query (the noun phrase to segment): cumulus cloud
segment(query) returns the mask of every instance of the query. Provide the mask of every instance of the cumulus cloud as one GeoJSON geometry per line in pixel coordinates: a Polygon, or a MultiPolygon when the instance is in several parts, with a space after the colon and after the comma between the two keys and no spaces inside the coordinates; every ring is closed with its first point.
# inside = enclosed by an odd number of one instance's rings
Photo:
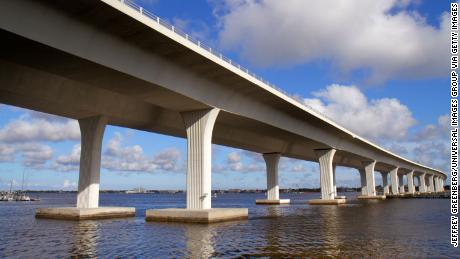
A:
{"type": "Polygon", "coordinates": [[[76,171],[80,168],[79,167],[81,148],[80,144],[75,144],[77,145],[74,145],[70,154],[62,155],[58,156],[56,160],[55,159],[53,167],[55,170],[62,171],[66,171],[64,172],[71,171],[76,171]]]}
{"type": "Polygon", "coordinates": [[[445,172],[449,172],[450,156],[450,140],[449,135],[450,121],[449,115],[447,114],[439,116],[437,123],[427,125],[418,131],[414,133],[413,137],[409,138],[407,141],[399,143],[399,145],[404,146],[407,151],[408,158],[420,163],[428,165],[432,167],[440,169],[445,172]]]}
{"type": "Polygon", "coordinates": [[[161,151],[152,157],[145,156],[143,149],[140,145],[128,146],[122,146],[122,135],[117,132],[109,142],[102,159],[102,167],[109,170],[118,171],[147,172],[177,172],[181,170],[180,159],[181,155],[179,150],[175,148],[172,148],[161,151]]]}
{"type": "Polygon", "coordinates": [[[408,129],[415,124],[415,120],[412,116],[412,114],[408,107],[400,103],[399,100],[392,98],[386,98],[370,100],[355,86],[348,86],[333,84],[320,91],[313,94],[316,98],[304,99],[304,103],[309,106],[331,118],[335,121],[361,136],[370,138],[374,140],[383,139],[402,139],[406,137],[408,129]]]}
{"type": "Polygon", "coordinates": [[[0,162],[15,162],[16,156],[20,156],[22,164],[27,167],[38,169],[42,169],[46,167],[46,163],[52,159],[54,154],[54,150],[50,146],[38,143],[35,143],[30,143],[8,144],[0,144],[0,162]]]}
{"type": "Polygon", "coordinates": [[[10,122],[0,130],[0,141],[7,143],[24,143],[29,142],[50,141],[54,142],[70,140],[80,140],[80,131],[77,121],[68,119],[57,119],[60,117],[43,115],[37,116],[38,113],[33,113],[33,116],[24,116],[16,120],[10,122]]]}
{"type": "Polygon", "coordinates": [[[67,179],[65,179],[62,185],[62,188],[65,189],[75,189],[77,187],[77,183],[75,182],[73,182],[67,179]]]}
{"type": "MultiPolygon", "coordinates": [[[[109,141],[103,152],[101,160],[101,167],[108,170],[122,172],[180,172],[183,168],[180,162],[181,155],[179,150],[175,148],[171,148],[160,151],[152,157],[145,155],[143,148],[139,145],[127,146],[123,145],[123,135],[116,131],[114,135],[109,141]]],[[[53,169],[60,171],[77,171],[79,168],[81,148],[80,144],[76,144],[69,154],[59,156],[54,162],[53,169]]]]}
{"type": "Polygon", "coordinates": [[[354,0],[324,0],[320,1],[306,0],[227,0],[223,1],[215,1],[215,12],[220,24],[219,42],[224,48],[238,50],[244,58],[256,65],[265,66],[296,65],[316,61],[328,60],[343,73],[355,71],[368,71],[369,79],[378,82],[391,78],[422,78],[443,76],[448,68],[447,60],[449,53],[445,51],[449,45],[449,16],[445,13],[440,15],[440,23],[436,26],[429,25],[422,15],[409,6],[415,1],[401,0],[354,0]]]}
{"type": "Polygon", "coordinates": [[[0,144],[0,162],[13,162],[15,159],[14,155],[16,151],[11,145],[0,144]]]}
{"type": "MultiPolygon", "coordinates": [[[[223,163],[217,163],[213,165],[213,171],[219,173],[227,173],[236,172],[241,173],[266,172],[266,165],[264,160],[262,154],[257,153],[244,150],[239,150],[237,151],[232,151],[227,154],[226,159],[223,163]]],[[[296,173],[307,172],[311,171],[308,167],[307,162],[299,160],[283,157],[280,158],[279,165],[279,171],[291,173],[296,173]]]]}
{"type": "Polygon", "coordinates": [[[413,139],[414,141],[435,140],[439,138],[445,138],[449,135],[450,127],[450,119],[449,114],[441,115],[438,119],[437,124],[430,124],[426,126],[419,132],[414,135],[413,139]]]}

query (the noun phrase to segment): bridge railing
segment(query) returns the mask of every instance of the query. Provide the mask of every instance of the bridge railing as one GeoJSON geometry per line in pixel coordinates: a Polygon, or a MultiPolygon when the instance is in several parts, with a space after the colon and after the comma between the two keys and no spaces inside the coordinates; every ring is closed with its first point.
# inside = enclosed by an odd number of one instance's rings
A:
{"type": "Polygon", "coordinates": [[[289,93],[266,80],[254,73],[249,70],[249,69],[242,66],[211,47],[205,43],[191,36],[187,33],[157,16],[136,3],[132,0],[117,0],[120,2],[143,15],[144,16],[150,18],[154,22],[175,33],[190,42],[213,55],[223,61],[244,73],[254,78],[270,87],[275,90],[291,98],[295,102],[300,105],[336,123],[333,119],[310,106],[302,102],[300,97],[289,93]]]}

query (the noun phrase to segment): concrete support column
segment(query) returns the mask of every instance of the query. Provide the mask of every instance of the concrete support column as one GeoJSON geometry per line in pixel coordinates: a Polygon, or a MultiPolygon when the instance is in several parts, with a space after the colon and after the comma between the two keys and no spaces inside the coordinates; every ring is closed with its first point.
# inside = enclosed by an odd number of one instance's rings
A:
{"type": "Polygon", "coordinates": [[[384,195],[385,195],[389,194],[389,190],[388,177],[388,172],[381,172],[382,182],[383,187],[384,191],[384,195]]]}
{"type": "Polygon", "coordinates": [[[415,193],[414,176],[414,171],[412,171],[408,173],[407,176],[408,187],[408,191],[410,194],[414,194],[415,193]]]}
{"type": "Polygon", "coordinates": [[[398,184],[398,176],[397,171],[398,173],[398,168],[395,168],[390,171],[391,183],[391,192],[394,196],[395,195],[399,193],[398,184]]]}
{"type": "Polygon", "coordinates": [[[322,200],[334,200],[335,198],[333,180],[333,163],[332,165],[334,155],[336,151],[335,149],[330,149],[326,150],[314,150],[319,160],[320,170],[321,197],[322,200]]]}
{"type": "Polygon", "coordinates": [[[366,173],[364,169],[359,169],[360,176],[361,188],[361,195],[363,196],[367,196],[367,180],[366,173]]]}
{"type": "Polygon", "coordinates": [[[399,174],[398,176],[399,192],[401,194],[405,193],[404,182],[404,176],[403,174],[399,174]]]}
{"type": "Polygon", "coordinates": [[[336,166],[334,163],[333,168],[333,185],[334,197],[337,197],[337,191],[336,176],[336,166]]]}
{"type": "Polygon", "coordinates": [[[419,188],[419,192],[421,193],[425,193],[427,192],[427,188],[425,178],[426,174],[424,173],[420,175],[419,176],[420,184],[419,188]]]}
{"type": "Polygon", "coordinates": [[[335,167],[333,164],[333,160],[336,149],[322,149],[320,150],[315,150],[316,156],[318,157],[320,169],[321,199],[311,199],[309,202],[310,205],[336,205],[345,203],[346,201],[344,197],[336,197],[335,177],[334,175],[335,167]]]}
{"type": "Polygon", "coordinates": [[[278,167],[279,161],[281,156],[280,153],[266,153],[268,154],[263,154],[264,159],[266,163],[267,177],[267,199],[270,200],[279,200],[279,194],[278,173],[278,167]]]}
{"type": "Polygon", "coordinates": [[[434,192],[434,186],[433,175],[429,175],[428,177],[429,187],[429,192],[434,192]]]}
{"type": "Polygon", "coordinates": [[[101,116],[96,116],[78,120],[81,133],[81,150],[80,161],[79,178],[77,200],[77,208],[98,208],[99,204],[99,189],[100,175],[101,153],[102,141],[104,133],[105,127],[108,121],[107,117],[101,116]]]}
{"type": "Polygon", "coordinates": [[[438,178],[437,176],[433,176],[433,181],[434,185],[433,190],[434,188],[434,192],[438,192],[439,191],[439,187],[438,178]]]}
{"type": "Polygon", "coordinates": [[[363,164],[366,177],[367,195],[368,196],[376,196],[375,185],[374,169],[375,167],[376,161],[371,161],[373,162],[364,162],[363,164]]]}
{"type": "Polygon", "coordinates": [[[220,110],[216,108],[210,109],[186,112],[181,113],[187,133],[187,150],[188,154],[187,158],[186,209],[211,209],[211,144],[213,128],[220,110]]]}

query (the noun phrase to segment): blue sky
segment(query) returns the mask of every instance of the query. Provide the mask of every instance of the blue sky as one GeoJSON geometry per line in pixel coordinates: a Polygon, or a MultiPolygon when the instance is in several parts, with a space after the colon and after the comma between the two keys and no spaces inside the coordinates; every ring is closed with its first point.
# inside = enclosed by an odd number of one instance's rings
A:
{"type": "MultiPolygon", "coordinates": [[[[446,171],[448,167],[448,151],[449,71],[448,31],[443,14],[449,10],[450,1],[406,0],[342,1],[209,0],[184,1],[180,0],[136,0],[146,9],[193,35],[288,92],[297,95],[302,101],[356,132],[403,156],[446,171]]],[[[77,122],[0,104],[0,189],[8,189],[12,180],[16,188],[20,188],[22,175],[25,171],[25,184],[27,189],[53,189],[72,190],[76,188],[78,177],[78,127],[77,122]]],[[[184,139],[108,126],[104,135],[101,189],[129,189],[141,186],[152,189],[183,189],[185,185],[185,169],[186,143],[184,139]]],[[[265,168],[260,155],[221,146],[213,146],[213,188],[265,188],[265,168]]],[[[280,181],[281,188],[296,187],[319,187],[318,164],[283,158],[281,164],[280,181]]],[[[338,185],[359,186],[358,173],[351,169],[339,168],[337,172],[338,185]]],[[[380,184],[380,177],[377,173],[376,181],[380,184]]]]}

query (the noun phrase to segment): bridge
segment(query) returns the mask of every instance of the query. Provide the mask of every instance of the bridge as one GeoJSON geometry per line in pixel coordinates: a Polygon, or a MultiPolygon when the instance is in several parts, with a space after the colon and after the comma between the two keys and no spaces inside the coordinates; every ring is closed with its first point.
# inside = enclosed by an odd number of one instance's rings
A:
{"type": "Polygon", "coordinates": [[[213,209],[211,205],[211,143],[262,153],[267,169],[267,199],[256,201],[262,204],[290,203],[288,199],[279,198],[278,163],[281,156],[320,163],[321,196],[309,204],[343,204],[346,200],[336,193],[335,166],[354,167],[361,176],[361,199],[384,199],[387,194],[399,195],[416,193],[416,184],[419,192],[442,192],[446,177],[443,172],[401,157],[355,134],[295,99],[201,42],[196,40],[129,0],[85,0],[75,1],[15,0],[0,2],[0,102],[78,120],[81,132],[81,153],[77,202],[74,208],[45,208],[37,210],[36,217],[69,218],[76,219],[133,216],[134,208],[99,208],[99,192],[101,149],[105,126],[112,125],[187,138],[187,162],[186,209],[147,210],[146,220],[209,222],[247,217],[247,209],[213,209]],[[380,173],[384,187],[383,195],[377,194],[375,186],[376,171],[380,173]],[[407,193],[403,178],[407,178],[407,193]]]}

